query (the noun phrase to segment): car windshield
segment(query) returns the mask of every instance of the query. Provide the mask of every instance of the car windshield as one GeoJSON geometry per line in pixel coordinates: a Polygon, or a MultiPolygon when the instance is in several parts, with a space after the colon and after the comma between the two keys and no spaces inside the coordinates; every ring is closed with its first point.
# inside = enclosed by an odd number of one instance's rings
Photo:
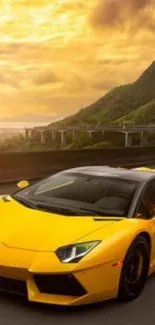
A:
{"type": "Polygon", "coordinates": [[[137,182],[123,179],[118,176],[111,176],[83,174],[78,173],[60,172],[60,173],[31,185],[28,187],[17,192],[12,195],[14,199],[25,205],[35,209],[39,209],[66,215],[87,215],[114,216],[127,217],[128,211],[137,186],[137,182]]]}

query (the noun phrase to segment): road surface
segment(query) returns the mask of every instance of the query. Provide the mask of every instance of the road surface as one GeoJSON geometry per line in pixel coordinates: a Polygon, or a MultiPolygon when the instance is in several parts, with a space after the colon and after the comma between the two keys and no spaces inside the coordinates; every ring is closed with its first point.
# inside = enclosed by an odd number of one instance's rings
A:
{"type": "Polygon", "coordinates": [[[152,276],[148,281],[147,287],[141,297],[131,303],[123,304],[116,301],[106,302],[95,305],[81,307],[79,308],[63,308],[51,306],[33,304],[12,295],[0,294],[0,320],[1,324],[10,325],[28,325],[26,324],[35,325],[109,325],[153,325],[155,321],[155,276],[152,276]]]}
{"type": "MultiPolygon", "coordinates": [[[[117,301],[106,302],[94,305],[75,308],[69,308],[41,305],[30,303],[18,297],[12,295],[0,293],[0,323],[6,325],[28,325],[26,324],[35,325],[79,325],[144,325],[153,325],[155,322],[155,274],[148,281],[147,285],[142,295],[138,299],[131,303],[125,304],[120,303],[117,301]]],[[[7,193],[16,189],[15,184],[8,184],[0,187],[0,194],[7,193]]]]}

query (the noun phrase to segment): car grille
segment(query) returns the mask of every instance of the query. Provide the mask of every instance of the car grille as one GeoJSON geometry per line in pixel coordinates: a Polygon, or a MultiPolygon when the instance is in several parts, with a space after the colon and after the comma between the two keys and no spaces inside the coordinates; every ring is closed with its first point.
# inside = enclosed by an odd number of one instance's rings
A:
{"type": "Polygon", "coordinates": [[[26,282],[18,280],[10,279],[2,277],[0,277],[0,291],[3,291],[16,294],[19,295],[25,296],[27,295],[27,291],[26,282]]]}
{"type": "Polygon", "coordinates": [[[53,275],[46,275],[34,274],[34,280],[38,288],[41,293],[54,294],[60,295],[75,296],[82,296],[86,294],[87,293],[86,291],[74,276],[71,274],[59,275],[61,274],[53,275]]]}

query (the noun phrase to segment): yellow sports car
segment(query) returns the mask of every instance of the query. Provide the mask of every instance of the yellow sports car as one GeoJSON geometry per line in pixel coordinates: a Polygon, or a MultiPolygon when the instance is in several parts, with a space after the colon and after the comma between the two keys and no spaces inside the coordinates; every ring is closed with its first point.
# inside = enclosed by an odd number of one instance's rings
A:
{"type": "Polygon", "coordinates": [[[149,169],[127,170],[119,168],[95,167],[76,168],[64,171],[30,185],[25,181],[19,183],[20,190],[10,195],[3,195],[0,199],[0,290],[27,296],[29,301],[63,305],[79,305],[93,303],[118,297],[121,301],[131,301],[140,295],[146,283],[148,276],[155,271],[155,173],[149,169]]]}

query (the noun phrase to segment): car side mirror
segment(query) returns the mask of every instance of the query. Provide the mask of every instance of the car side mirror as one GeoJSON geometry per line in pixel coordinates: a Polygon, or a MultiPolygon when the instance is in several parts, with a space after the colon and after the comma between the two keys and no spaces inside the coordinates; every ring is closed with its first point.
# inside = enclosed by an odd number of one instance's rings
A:
{"type": "Polygon", "coordinates": [[[137,219],[144,219],[144,217],[142,213],[136,213],[138,214],[134,217],[137,219]]]}
{"type": "Polygon", "coordinates": [[[29,182],[27,180],[23,180],[19,182],[18,181],[17,186],[21,189],[23,189],[29,186],[29,182]]]}

